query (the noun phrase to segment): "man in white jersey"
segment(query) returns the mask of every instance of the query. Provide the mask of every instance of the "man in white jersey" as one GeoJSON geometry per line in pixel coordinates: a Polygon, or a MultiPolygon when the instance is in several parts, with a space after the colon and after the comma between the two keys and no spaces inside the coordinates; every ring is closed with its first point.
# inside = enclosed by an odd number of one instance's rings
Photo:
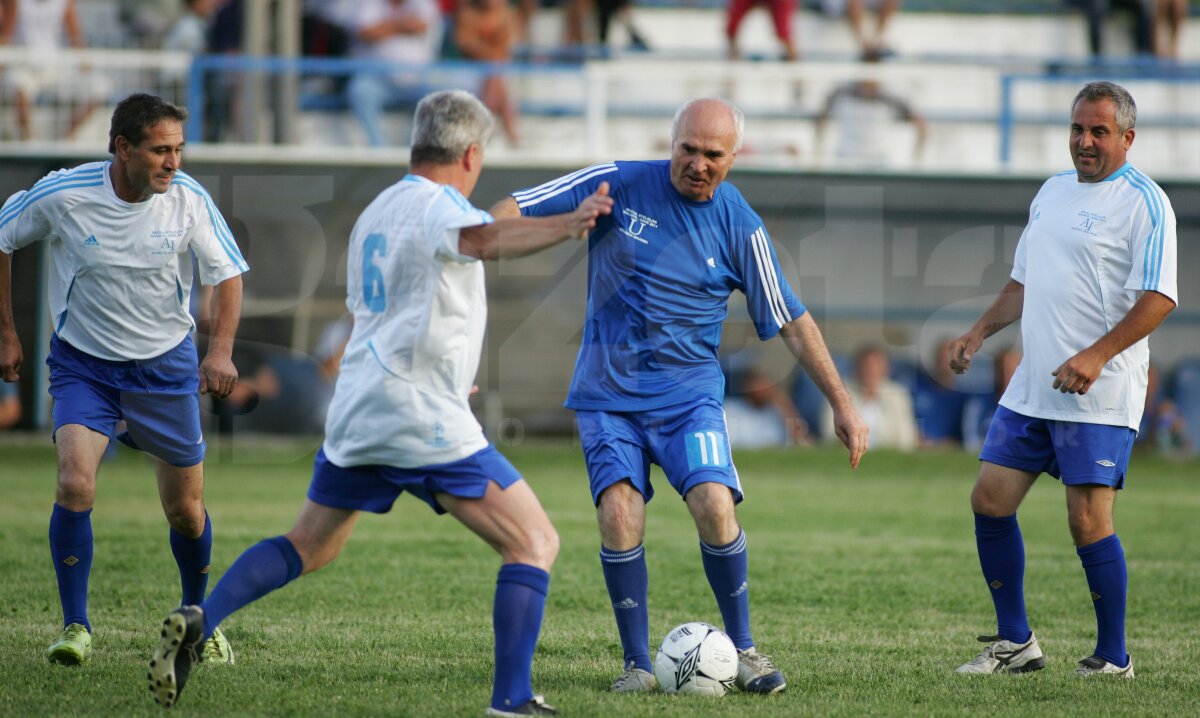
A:
{"type": "Polygon", "coordinates": [[[495,673],[489,716],[552,715],[556,712],[531,690],[530,669],[559,538],[531,488],[485,437],[467,402],[481,353],[487,313],[482,259],[521,256],[582,235],[612,208],[606,185],[582,200],[573,211],[549,217],[496,220],[467,201],[482,171],[483,149],[494,126],[490,112],[470,94],[459,90],[432,93],[419,102],[414,119],[410,174],[381,193],[363,212],[352,231],[347,271],[347,305],[355,320],[326,421],[326,439],[317,456],[308,495],[292,531],[254,545],[240,556],[202,605],[179,608],[166,618],[162,640],[150,664],[150,687],[159,703],[172,707],[185,684],[199,646],[229,614],[300,576],[329,564],[340,554],[361,511],[386,513],[405,490],[430,504],[437,513],[449,512],[502,555],[494,603],[495,673]]]}
{"type": "MultiPolygon", "coordinates": [[[[128,430],[116,438],[152,456],[161,500],[171,529],[170,544],[180,570],[183,606],[204,599],[213,535],[203,501],[203,460],[206,447],[200,427],[198,392],[227,396],[238,378],[230,356],[242,302],[242,273],[248,269],[228,228],[205,189],[180,170],[186,111],[152,95],[134,94],[118,104],[112,118],[109,149],[114,159],[51,173],[27,190],[12,195],[0,210],[0,378],[17,382],[23,358],[11,313],[11,252],[39,241],[48,241],[52,263],[48,293],[54,327],[48,359],[58,471],[57,493],[50,524],[51,549],[64,616],[64,629],[46,653],[50,662],[77,665],[91,658],[91,625],[87,615],[87,590],[93,552],[91,516],[98,465],[119,421],[124,420],[128,430]],[[206,356],[199,366],[189,306],[193,256],[198,262],[201,282],[215,286],[213,320],[206,356]]],[[[205,645],[205,657],[231,664],[234,658],[222,635],[205,645]]]]}
{"type": "Polygon", "coordinates": [[[952,343],[950,366],[962,374],[986,338],[1020,318],[1025,355],[1000,401],[981,452],[981,469],[971,497],[980,563],[996,609],[998,633],[978,639],[987,644],[975,659],[957,668],[960,673],[1027,672],[1044,667],[1044,657],[1026,617],[1023,592],[1024,548],[1015,513],[1038,475],[1046,471],[1065,485],[1070,530],[1085,572],[1098,624],[1096,649],[1078,664],[1077,675],[1135,676],[1124,638],[1127,577],[1125,558],[1111,518],[1117,490],[1123,488],[1130,451],[1144,408],[1148,367],[1148,336],[1176,306],[1176,221],[1168,198],[1152,180],[1125,161],[1135,136],[1136,106],[1126,89],[1109,82],[1092,82],[1083,87],[1073,101],[1069,145],[1076,170],[1055,175],[1044,184],[1031,205],[1028,223],[1018,244],[1011,279],[969,332],[952,343]]]}

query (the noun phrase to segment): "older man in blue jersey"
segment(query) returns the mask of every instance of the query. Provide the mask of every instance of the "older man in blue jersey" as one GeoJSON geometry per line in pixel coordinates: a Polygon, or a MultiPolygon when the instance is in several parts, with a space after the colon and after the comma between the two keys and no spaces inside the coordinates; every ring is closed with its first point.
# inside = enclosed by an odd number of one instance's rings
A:
{"type": "Polygon", "coordinates": [[[775,693],[785,689],[787,680],[766,655],[758,651],[750,631],[746,540],[734,511],[744,494],[731,458],[722,404],[724,381],[716,356],[730,293],[742,291],[761,340],[780,335],[832,404],[836,434],[849,449],[851,465],[857,466],[866,447],[867,431],[841,382],[816,325],[785,280],[763,222],[734,186],[724,182],[742,142],[744,118],[734,106],[717,99],[696,99],[678,109],[672,125],[672,155],[669,161],[609,163],[590,167],[504,199],[492,211],[497,216],[555,214],[575,205],[602,183],[609,183],[614,203],[612,215],[600,219],[590,235],[587,315],[579,354],[566,405],[575,410],[601,531],[601,562],[624,651],[624,670],[611,687],[616,692],[641,692],[656,688],[649,651],[646,562],[643,549],[645,506],[654,494],[648,478],[651,462],[661,466],[673,488],[683,497],[697,525],[703,564],[728,633],[739,651],[738,687],[752,693],[775,693]]]}
{"type": "Polygon", "coordinates": [[[1107,81],[1085,84],[1073,100],[1069,145],[1075,169],[1049,178],[1032,201],[1028,222],[1017,247],[1011,279],[969,332],[951,343],[950,366],[962,374],[987,337],[1020,319],[1024,354],[992,420],[980,455],[981,467],[971,498],[980,564],[995,606],[998,631],[979,640],[988,645],[957,672],[972,674],[1034,671],[1045,667],[1043,653],[1027,619],[1023,588],[1025,554],[1016,512],[1035,480],[1045,471],[1065,486],[1069,527],[1085,573],[1097,621],[1097,641],[1094,653],[1078,662],[1077,675],[1134,678],[1124,634],[1127,582],[1125,556],[1112,522],[1116,492],[1124,486],[1131,449],[1145,404],[1149,355],[1147,337],[1177,305],[1176,222],[1168,197],[1153,181],[1125,160],[1135,136],[1136,106],[1126,89],[1107,81]]]}
{"type": "MultiPolygon", "coordinates": [[[[55,324],[48,357],[58,469],[56,500],[50,522],[50,541],[65,626],[45,655],[53,663],[76,665],[90,660],[92,639],[86,601],[93,551],[91,519],[99,463],[119,421],[125,420],[128,431],[117,437],[153,456],[161,502],[171,527],[170,544],[180,570],[183,605],[204,600],[212,543],[212,528],[203,501],[203,460],[206,448],[201,431],[197,392],[226,397],[238,379],[230,356],[241,307],[242,275],[248,268],[226,224],[202,185],[181,171],[186,111],[152,95],[134,94],[119,103],[112,117],[109,149],[114,159],[54,172],[8,200],[0,212],[0,379],[16,382],[23,358],[13,323],[10,294],[11,251],[39,241],[48,241],[52,263],[48,293],[55,324]],[[191,335],[196,326],[188,310],[194,256],[202,283],[215,286],[214,317],[206,355],[197,368],[197,351],[191,335]]],[[[205,646],[207,657],[230,664],[234,658],[220,633],[205,646]]]]}

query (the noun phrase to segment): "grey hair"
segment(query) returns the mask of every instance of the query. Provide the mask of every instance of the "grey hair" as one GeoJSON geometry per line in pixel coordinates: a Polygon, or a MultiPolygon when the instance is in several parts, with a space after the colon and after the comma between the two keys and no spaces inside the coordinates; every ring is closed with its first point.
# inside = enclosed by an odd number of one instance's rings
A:
{"type": "Polygon", "coordinates": [[[671,141],[673,145],[678,137],[678,131],[682,116],[697,103],[705,101],[716,101],[728,108],[732,116],[735,126],[735,140],[732,152],[737,153],[741,148],[743,143],[745,120],[744,112],[730,102],[718,98],[704,97],[702,98],[695,98],[686,102],[678,108],[673,118],[671,128],[671,141]]]}
{"type": "Polygon", "coordinates": [[[488,142],[494,127],[494,121],[490,112],[474,95],[463,90],[445,90],[432,93],[421,99],[416,108],[411,139],[410,163],[414,165],[423,163],[450,164],[457,162],[472,144],[478,144],[481,148],[488,142]]]}
{"type": "Polygon", "coordinates": [[[1079,91],[1072,102],[1072,112],[1080,100],[1096,101],[1109,98],[1114,104],[1118,131],[1122,133],[1136,126],[1137,112],[1136,105],[1130,93],[1123,87],[1114,83],[1105,81],[1095,81],[1087,84],[1079,91]]]}

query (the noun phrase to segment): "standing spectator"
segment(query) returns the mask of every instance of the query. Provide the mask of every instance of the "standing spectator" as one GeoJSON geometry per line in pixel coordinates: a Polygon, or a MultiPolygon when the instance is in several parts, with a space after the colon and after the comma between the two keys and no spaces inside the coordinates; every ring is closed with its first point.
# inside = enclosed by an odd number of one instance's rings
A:
{"type": "Polygon", "coordinates": [[[727,20],[725,31],[729,58],[735,60],[742,56],[737,44],[737,36],[740,26],[748,12],[757,4],[762,4],[771,15],[776,36],[783,46],[785,60],[795,61],[800,57],[792,34],[791,21],[796,5],[795,0],[729,0],[727,20]]]}
{"type": "Polygon", "coordinates": [[[72,48],[83,49],[85,44],[74,0],[0,0],[0,45],[11,45],[27,48],[27,62],[10,66],[7,81],[13,93],[17,114],[19,136],[21,140],[32,140],[32,107],[43,92],[52,93],[59,102],[66,100],[74,105],[64,135],[69,140],[92,113],[106,93],[109,83],[101,76],[84,67],[73,67],[57,61],[64,33],[72,48]]]}
{"type": "Polygon", "coordinates": [[[158,48],[181,14],[181,3],[177,0],[118,0],[118,17],[131,36],[132,44],[144,48],[158,48]]]}
{"type": "Polygon", "coordinates": [[[1157,55],[1161,58],[1174,60],[1179,58],[1180,37],[1188,19],[1189,13],[1189,0],[1156,0],[1156,16],[1155,45],[1157,55]]]}
{"type": "Polygon", "coordinates": [[[817,154],[823,157],[827,127],[831,118],[836,122],[837,138],[832,155],[836,163],[861,167],[878,167],[893,164],[893,159],[888,134],[896,121],[911,123],[915,134],[911,155],[914,164],[921,160],[928,137],[928,123],[907,99],[884,89],[877,79],[861,79],[839,85],[828,95],[822,108],[815,120],[817,154]]]}
{"type": "MultiPolygon", "coordinates": [[[[513,48],[519,29],[517,15],[506,0],[460,0],[455,17],[454,40],[464,58],[483,63],[505,63],[511,61],[513,48]]],[[[491,112],[499,117],[506,137],[511,145],[516,146],[519,140],[517,129],[517,108],[504,75],[497,73],[489,73],[483,78],[479,95],[484,104],[491,112]]]]}
{"type": "Polygon", "coordinates": [[[439,8],[434,0],[363,0],[359,6],[353,29],[352,57],[381,61],[401,66],[393,70],[368,70],[356,74],[349,83],[347,94],[351,109],[364,128],[369,144],[376,147],[387,145],[387,138],[382,126],[382,115],[387,105],[396,102],[418,100],[426,91],[420,67],[437,60],[442,38],[442,28],[439,8]]]}
{"type": "Polygon", "coordinates": [[[185,10],[173,24],[167,33],[162,43],[163,50],[185,52],[195,55],[204,53],[207,48],[210,19],[224,0],[185,0],[185,10]]]}
{"type": "Polygon", "coordinates": [[[1089,44],[1093,58],[1101,58],[1105,53],[1105,27],[1113,9],[1120,8],[1129,10],[1133,15],[1133,41],[1136,53],[1142,56],[1153,56],[1155,49],[1155,0],[1066,0],[1068,4],[1079,8],[1085,15],[1087,25],[1089,44]]]}
{"type": "Polygon", "coordinates": [[[822,0],[823,11],[829,16],[846,17],[859,48],[861,58],[868,61],[881,59],[893,53],[885,41],[886,31],[890,20],[900,7],[900,0],[822,0]],[[874,32],[868,32],[866,15],[868,10],[873,10],[876,14],[874,32]]]}
{"type": "Polygon", "coordinates": [[[644,51],[650,50],[649,45],[633,24],[632,11],[632,0],[595,0],[597,15],[597,32],[599,43],[603,46],[607,46],[609,30],[613,18],[617,18],[625,28],[629,41],[629,49],[644,51]]]}
{"type": "MultiPolygon", "coordinates": [[[[846,387],[858,412],[869,429],[868,448],[893,448],[906,451],[914,449],[917,444],[917,430],[911,395],[905,387],[889,379],[890,363],[887,351],[880,345],[869,345],[859,349],[855,358],[855,378],[846,387]]],[[[823,421],[825,427],[821,436],[830,437],[835,435],[833,431],[833,414],[826,410],[823,421]]]]}
{"type": "Polygon", "coordinates": [[[947,446],[958,446],[962,441],[962,427],[964,407],[968,395],[955,387],[957,376],[949,367],[949,353],[950,337],[938,342],[932,364],[918,372],[913,400],[921,445],[926,447],[947,446]]]}

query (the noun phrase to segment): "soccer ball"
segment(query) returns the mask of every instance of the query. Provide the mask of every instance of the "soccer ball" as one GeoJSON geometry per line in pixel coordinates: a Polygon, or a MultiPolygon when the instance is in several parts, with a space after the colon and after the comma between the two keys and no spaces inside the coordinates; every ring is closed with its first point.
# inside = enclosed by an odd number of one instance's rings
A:
{"type": "Polygon", "coordinates": [[[662,642],[654,663],[654,674],[661,688],[668,693],[717,697],[724,695],[733,684],[738,668],[738,655],[735,646],[727,635],[712,625],[699,622],[692,622],[678,626],[669,632],[662,642]]]}

